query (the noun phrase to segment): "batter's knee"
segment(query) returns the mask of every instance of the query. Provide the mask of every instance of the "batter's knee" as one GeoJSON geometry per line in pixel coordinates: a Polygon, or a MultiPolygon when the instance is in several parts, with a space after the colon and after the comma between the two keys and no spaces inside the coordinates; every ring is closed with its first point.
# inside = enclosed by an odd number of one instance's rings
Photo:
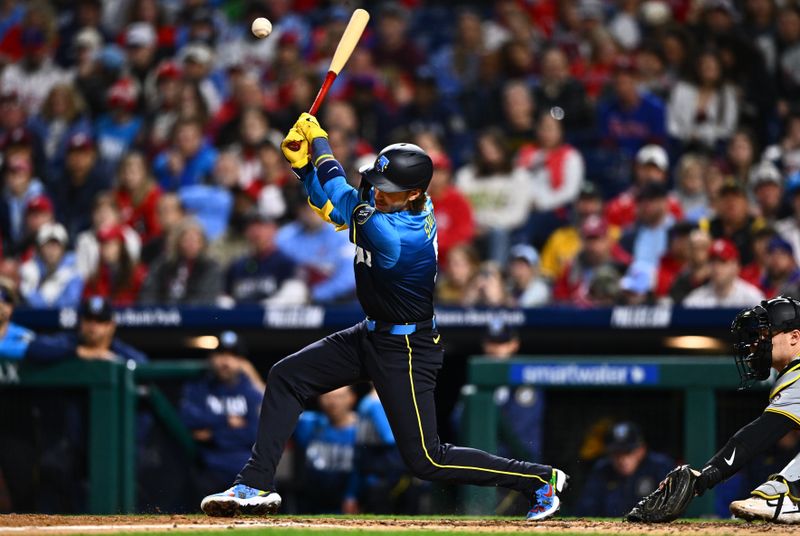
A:
{"type": "Polygon", "coordinates": [[[436,464],[439,457],[439,446],[437,442],[437,445],[431,445],[425,451],[421,448],[408,448],[401,451],[406,464],[415,477],[425,480],[438,480],[442,470],[436,464]]]}

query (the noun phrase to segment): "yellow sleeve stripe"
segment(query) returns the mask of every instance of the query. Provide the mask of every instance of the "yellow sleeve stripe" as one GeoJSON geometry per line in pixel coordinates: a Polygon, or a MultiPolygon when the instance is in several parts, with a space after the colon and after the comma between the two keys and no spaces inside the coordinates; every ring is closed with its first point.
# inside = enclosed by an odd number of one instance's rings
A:
{"type": "MultiPolygon", "coordinates": [[[[774,388],[770,393],[769,398],[773,398],[776,395],[783,390],[787,388],[799,380],[800,380],[800,373],[796,377],[789,381],[779,385],[774,388]]],[[[796,369],[794,367],[788,372],[792,372],[796,369]]]]}
{"type": "Polygon", "coordinates": [[[330,200],[326,201],[322,208],[316,207],[308,196],[307,201],[309,205],[316,214],[320,216],[323,220],[335,226],[335,230],[340,231],[348,228],[347,224],[338,224],[331,219],[330,215],[333,210],[333,206],[330,200]]]}
{"type": "Polygon", "coordinates": [[[320,162],[325,160],[328,159],[333,159],[334,157],[333,155],[329,153],[325,153],[317,157],[314,162],[315,167],[319,165],[320,162]]]}
{"type": "Polygon", "coordinates": [[[504,471],[480,467],[451,465],[445,465],[436,463],[431,457],[427,449],[419,409],[417,402],[413,377],[412,354],[412,350],[408,335],[404,335],[408,351],[408,370],[411,393],[420,435],[422,449],[428,462],[435,467],[445,469],[458,469],[487,472],[540,480],[542,483],[546,484],[549,482],[536,475],[504,471]]]}
{"type": "Polygon", "coordinates": [[[791,420],[800,427],[800,417],[794,415],[786,411],[774,408],[768,408],[764,411],[779,414],[784,416],[791,420]]]}

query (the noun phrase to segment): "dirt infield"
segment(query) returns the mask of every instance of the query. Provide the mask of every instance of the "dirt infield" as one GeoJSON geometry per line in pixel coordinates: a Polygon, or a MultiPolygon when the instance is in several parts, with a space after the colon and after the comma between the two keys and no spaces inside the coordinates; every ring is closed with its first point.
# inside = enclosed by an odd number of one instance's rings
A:
{"type": "Polygon", "coordinates": [[[758,534],[781,535],[798,534],[798,527],[760,523],[688,521],[662,525],[627,524],[618,521],[575,519],[557,519],[539,523],[530,523],[523,520],[483,518],[395,518],[278,516],[266,518],[248,517],[224,518],[209,518],[202,516],[163,515],[159,516],[59,516],[10,514],[0,516],[0,534],[54,534],[182,531],[228,529],[266,529],[273,528],[292,529],[351,529],[357,531],[415,531],[420,530],[453,532],[510,533],[556,533],[676,535],[680,533],[718,535],[758,534]]]}

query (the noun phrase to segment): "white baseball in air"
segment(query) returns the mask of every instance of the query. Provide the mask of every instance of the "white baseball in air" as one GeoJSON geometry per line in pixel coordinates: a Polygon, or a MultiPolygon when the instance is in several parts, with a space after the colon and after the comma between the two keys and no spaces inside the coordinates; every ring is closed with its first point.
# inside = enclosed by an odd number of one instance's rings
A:
{"type": "Polygon", "coordinates": [[[254,36],[260,39],[267,37],[272,31],[272,23],[266,18],[262,17],[258,17],[252,22],[251,26],[251,30],[254,36]]]}
{"type": "Polygon", "coordinates": [[[555,106],[550,109],[550,115],[555,119],[559,121],[560,121],[564,118],[565,114],[564,109],[558,106],[555,106]]]}

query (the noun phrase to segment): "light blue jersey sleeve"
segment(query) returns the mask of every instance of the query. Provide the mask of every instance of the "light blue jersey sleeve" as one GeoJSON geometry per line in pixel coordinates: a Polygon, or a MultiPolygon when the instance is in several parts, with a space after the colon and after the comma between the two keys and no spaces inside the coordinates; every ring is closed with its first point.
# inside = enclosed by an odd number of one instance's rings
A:
{"type": "Polygon", "coordinates": [[[337,231],[348,228],[348,218],[344,217],[332,204],[319,182],[316,169],[314,166],[310,164],[301,169],[293,169],[301,181],[307,194],[308,203],[311,207],[323,220],[334,225],[337,231]]]}

